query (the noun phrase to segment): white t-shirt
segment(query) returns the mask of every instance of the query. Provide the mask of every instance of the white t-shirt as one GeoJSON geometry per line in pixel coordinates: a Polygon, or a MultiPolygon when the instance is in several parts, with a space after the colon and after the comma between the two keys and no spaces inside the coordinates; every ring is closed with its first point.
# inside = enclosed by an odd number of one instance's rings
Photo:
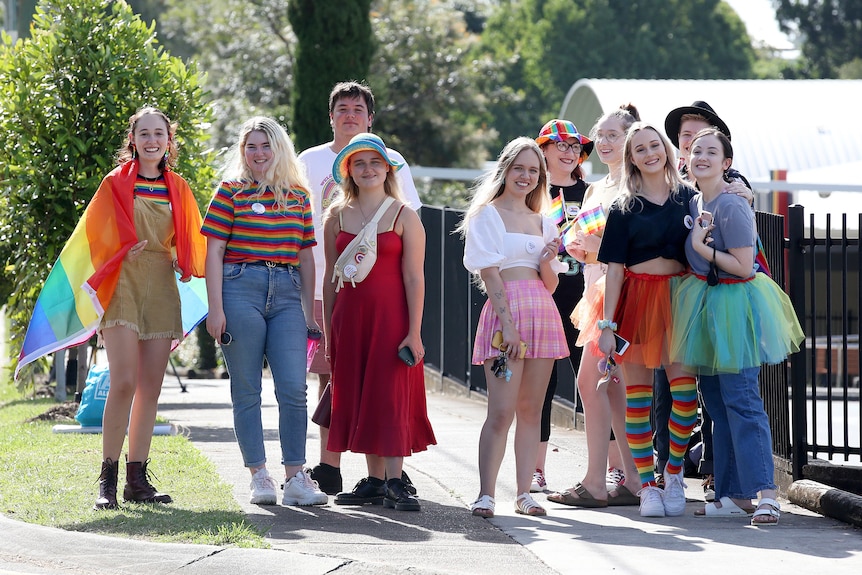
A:
{"type": "MultiPolygon", "coordinates": [[[[323,225],[323,217],[327,209],[340,191],[332,176],[332,168],[337,155],[331,148],[332,141],[305,150],[297,157],[305,165],[312,196],[313,218],[317,245],[312,248],[316,270],[315,300],[323,300],[323,284],[331,279],[325,277],[325,259],[323,225]]],[[[422,205],[417,192],[409,166],[401,155],[394,150],[387,148],[388,155],[404,165],[396,174],[400,179],[401,189],[407,204],[415,210],[419,209],[422,205]]]]}

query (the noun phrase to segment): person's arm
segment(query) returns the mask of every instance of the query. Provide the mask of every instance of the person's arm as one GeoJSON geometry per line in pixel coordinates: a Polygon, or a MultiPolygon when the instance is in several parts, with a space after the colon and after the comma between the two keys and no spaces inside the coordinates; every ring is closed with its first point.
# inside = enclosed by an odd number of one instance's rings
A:
{"type": "Polygon", "coordinates": [[[715,250],[711,244],[713,240],[708,235],[709,231],[715,228],[715,224],[710,224],[706,229],[701,226],[702,218],[698,216],[691,232],[692,240],[692,249],[709,262],[714,260],[718,268],[727,273],[740,278],[747,278],[751,276],[753,270],[754,254],[754,246],[749,246],[734,248],[730,248],[727,252],[715,250]]]}
{"type": "Polygon", "coordinates": [[[205,278],[208,302],[208,313],[206,321],[207,332],[218,342],[226,327],[226,320],[223,307],[222,289],[223,285],[223,262],[227,241],[207,236],[207,250],[205,262],[205,278]]]}
{"type": "Polygon", "coordinates": [[[409,323],[407,335],[398,346],[399,350],[406,345],[410,348],[417,361],[424,356],[424,348],[421,338],[421,327],[424,308],[425,287],[424,266],[426,237],[424,228],[417,214],[411,210],[402,210],[399,220],[402,227],[402,240],[403,244],[402,263],[402,273],[407,302],[409,323]]]}
{"type": "Polygon", "coordinates": [[[325,334],[326,347],[325,353],[328,358],[330,354],[329,346],[333,338],[331,323],[332,311],[337,295],[335,291],[335,285],[331,280],[335,264],[338,258],[335,242],[338,231],[338,213],[331,209],[324,221],[323,229],[325,258],[325,275],[321,280],[323,284],[323,311],[324,323],[322,327],[325,334]]]}
{"type": "Polygon", "coordinates": [[[557,258],[561,242],[560,238],[556,238],[546,244],[541,254],[539,262],[539,272],[540,278],[543,282],[547,290],[551,293],[555,291],[559,283],[559,278],[558,271],[554,269],[553,262],[558,261],[557,258]]]}
{"type": "MultiPolygon", "coordinates": [[[[624,264],[609,262],[607,266],[604,306],[604,319],[613,321],[621,292],[624,276],[624,264]]],[[[612,328],[608,328],[602,329],[598,344],[599,348],[604,355],[610,355],[615,348],[615,340],[612,328]]]]}
{"type": "Polygon", "coordinates": [[[504,284],[498,267],[488,267],[480,270],[480,275],[485,285],[488,298],[496,315],[499,319],[502,327],[503,343],[506,347],[509,358],[515,360],[519,359],[521,339],[512,316],[504,284]]]}
{"type": "Polygon", "coordinates": [[[307,327],[311,329],[320,330],[320,326],[317,323],[314,317],[314,298],[316,286],[316,271],[312,247],[308,247],[300,250],[298,255],[300,265],[299,270],[301,282],[301,303],[307,327]]]}

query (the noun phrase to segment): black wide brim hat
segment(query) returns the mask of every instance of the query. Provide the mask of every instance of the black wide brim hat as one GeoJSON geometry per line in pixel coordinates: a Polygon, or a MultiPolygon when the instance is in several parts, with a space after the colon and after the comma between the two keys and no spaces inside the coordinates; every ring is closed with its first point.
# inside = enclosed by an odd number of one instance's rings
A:
{"type": "Polygon", "coordinates": [[[665,130],[666,134],[675,147],[679,150],[679,134],[682,116],[692,114],[700,115],[706,118],[709,123],[717,128],[730,139],[731,135],[729,128],[726,124],[716,113],[710,105],[703,101],[695,101],[691,106],[687,106],[674,109],[667,116],[665,120],[665,130]]]}

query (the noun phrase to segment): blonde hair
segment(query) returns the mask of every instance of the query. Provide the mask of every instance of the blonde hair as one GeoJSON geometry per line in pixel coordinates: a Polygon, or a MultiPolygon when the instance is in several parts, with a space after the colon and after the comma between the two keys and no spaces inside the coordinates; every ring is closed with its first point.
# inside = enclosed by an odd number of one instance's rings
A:
{"type": "Polygon", "coordinates": [[[617,200],[623,212],[632,210],[636,204],[640,203],[641,191],[643,187],[643,175],[632,159],[632,140],[635,135],[644,130],[651,130],[656,133],[665,148],[666,160],[664,168],[664,178],[671,191],[671,197],[675,200],[678,195],[679,188],[684,185],[674,164],[674,152],[669,140],[651,124],[644,122],[636,122],[630,128],[626,135],[624,153],[623,171],[620,186],[620,193],[617,200]]]}
{"type": "Polygon", "coordinates": [[[455,230],[466,236],[470,220],[484,207],[503,193],[505,186],[505,179],[509,170],[517,157],[522,151],[531,150],[536,154],[539,160],[539,176],[536,188],[528,193],[525,201],[529,209],[536,213],[544,213],[550,206],[550,195],[546,163],[543,152],[533,139],[525,137],[518,137],[507,144],[500,153],[495,169],[486,173],[478,179],[472,189],[473,197],[462,221],[455,230]]]}
{"type": "Polygon", "coordinates": [[[271,117],[255,116],[244,122],[239,129],[238,141],[232,148],[221,174],[222,180],[243,182],[243,190],[251,187],[255,180],[245,156],[244,149],[250,134],[255,131],[263,132],[268,139],[273,158],[273,163],[264,176],[263,180],[258,182],[258,189],[251,197],[260,197],[268,190],[272,192],[279,210],[286,210],[288,201],[294,189],[299,189],[308,194],[309,187],[303,165],[299,162],[292,142],[284,128],[271,117]]]}

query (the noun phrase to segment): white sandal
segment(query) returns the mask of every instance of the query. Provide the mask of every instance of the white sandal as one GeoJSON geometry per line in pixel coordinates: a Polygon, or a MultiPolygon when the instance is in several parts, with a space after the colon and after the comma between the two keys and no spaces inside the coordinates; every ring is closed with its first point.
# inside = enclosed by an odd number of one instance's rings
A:
{"type": "Polygon", "coordinates": [[[538,504],[532,497],[530,493],[526,492],[518,496],[516,500],[516,513],[532,516],[544,516],[547,514],[545,509],[538,504]]]}
{"type": "Polygon", "coordinates": [[[780,505],[776,500],[769,498],[762,498],[759,502],[756,510],[755,510],[751,519],[751,525],[756,526],[773,526],[777,525],[780,518],[780,505]],[[766,517],[764,516],[774,517],[775,521],[757,521],[757,517],[766,517]]]}
{"type": "Polygon", "coordinates": [[[495,502],[494,498],[488,495],[482,495],[477,500],[472,503],[470,507],[473,515],[485,518],[494,518],[495,502]]]}

